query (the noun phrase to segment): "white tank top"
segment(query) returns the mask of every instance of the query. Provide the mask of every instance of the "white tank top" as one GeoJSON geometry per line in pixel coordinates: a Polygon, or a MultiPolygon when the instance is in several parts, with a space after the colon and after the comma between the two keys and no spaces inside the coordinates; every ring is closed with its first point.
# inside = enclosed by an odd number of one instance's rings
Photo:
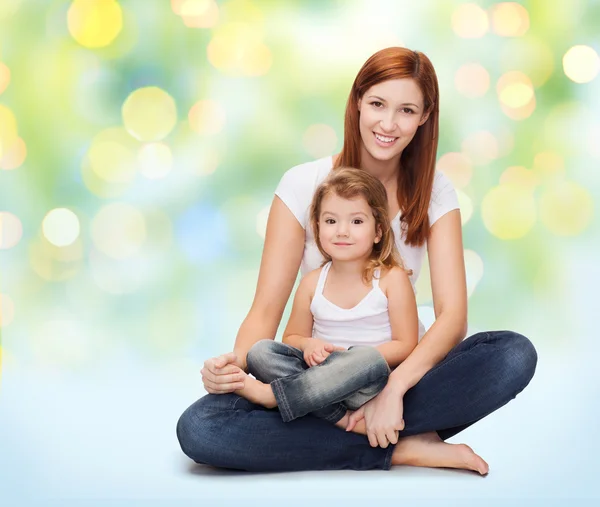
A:
{"type": "Polygon", "coordinates": [[[376,270],[373,279],[373,289],[356,305],[350,309],[341,308],[325,298],[323,294],[326,279],[332,262],[328,262],[321,270],[315,293],[310,306],[314,322],[312,336],[345,348],[356,345],[375,346],[391,341],[392,336],[388,310],[388,302],[387,298],[379,286],[379,270],[376,270]]]}

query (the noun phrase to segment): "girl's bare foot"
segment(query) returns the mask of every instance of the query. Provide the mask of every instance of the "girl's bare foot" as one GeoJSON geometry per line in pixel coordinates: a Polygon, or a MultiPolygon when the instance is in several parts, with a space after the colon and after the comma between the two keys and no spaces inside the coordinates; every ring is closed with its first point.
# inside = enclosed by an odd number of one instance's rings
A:
{"type": "Polygon", "coordinates": [[[464,444],[449,444],[442,441],[436,432],[433,432],[400,438],[394,450],[392,457],[392,465],[406,465],[428,467],[440,467],[466,469],[475,471],[485,476],[489,470],[489,465],[468,446],[464,444]]]}
{"type": "MultiPolygon", "coordinates": [[[[344,416],[341,420],[335,423],[336,426],[340,428],[345,430],[348,424],[349,418],[354,411],[348,410],[344,416]]],[[[364,419],[358,421],[352,431],[353,432],[365,435],[367,434],[366,427],[364,419]]]]}
{"type": "Polygon", "coordinates": [[[236,390],[235,393],[245,398],[250,402],[261,405],[267,408],[273,408],[277,406],[277,403],[270,384],[266,384],[248,375],[246,375],[244,379],[244,389],[236,390]]]}

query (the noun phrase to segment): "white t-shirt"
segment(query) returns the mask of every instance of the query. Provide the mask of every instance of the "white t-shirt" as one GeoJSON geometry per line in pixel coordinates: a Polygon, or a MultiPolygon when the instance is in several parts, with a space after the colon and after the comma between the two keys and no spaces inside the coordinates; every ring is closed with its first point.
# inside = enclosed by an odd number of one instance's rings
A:
{"type": "MultiPolygon", "coordinates": [[[[319,268],[324,260],[316,245],[312,229],[308,224],[309,208],[316,188],[322,182],[332,169],[334,157],[330,156],[293,167],[283,175],[275,193],[291,211],[305,230],[305,244],[301,267],[302,276],[315,269],[319,268]]],[[[442,173],[436,170],[434,179],[431,198],[428,213],[430,225],[434,224],[438,219],[450,211],[459,208],[458,199],[454,188],[450,180],[442,173]]],[[[394,232],[398,249],[407,268],[412,270],[411,282],[414,287],[419,275],[426,250],[426,243],[418,247],[409,245],[404,242],[405,236],[400,230],[400,213],[391,220],[392,228],[394,232]]],[[[424,333],[424,328],[420,322],[419,337],[424,333]]]]}

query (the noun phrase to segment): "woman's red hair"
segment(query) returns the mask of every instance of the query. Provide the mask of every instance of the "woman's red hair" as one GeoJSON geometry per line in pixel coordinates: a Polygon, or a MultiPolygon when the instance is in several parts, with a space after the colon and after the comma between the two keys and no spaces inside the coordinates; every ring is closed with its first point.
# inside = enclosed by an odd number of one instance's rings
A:
{"type": "Polygon", "coordinates": [[[352,86],[346,108],[344,127],[344,144],[340,155],[337,159],[334,168],[347,167],[361,167],[361,139],[359,127],[359,101],[370,87],[387,80],[406,78],[414,79],[422,92],[424,100],[424,114],[429,114],[426,122],[418,128],[416,134],[401,154],[397,196],[402,215],[402,228],[406,234],[405,243],[416,246],[421,245],[426,241],[429,231],[428,211],[432,190],[438,141],[439,91],[436,73],[431,62],[425,54],[400,47],[390,47],[377,52],[367,60],[360,70],[352,86]]]}

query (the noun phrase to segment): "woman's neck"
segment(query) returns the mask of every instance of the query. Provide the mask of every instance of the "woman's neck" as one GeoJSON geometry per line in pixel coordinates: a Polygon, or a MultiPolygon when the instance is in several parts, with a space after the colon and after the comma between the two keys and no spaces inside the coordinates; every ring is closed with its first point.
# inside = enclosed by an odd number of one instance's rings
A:
{"type": "Polygon", "coordinates": [[[377,160],[369,153],[363,145],[361,148],[361,165],[363,169],[367,171],[381,181],[386,186],[393,182],[397,181],[399,169],[399,162],[401,154],[398,155],[389,160],[377,160]]]}

